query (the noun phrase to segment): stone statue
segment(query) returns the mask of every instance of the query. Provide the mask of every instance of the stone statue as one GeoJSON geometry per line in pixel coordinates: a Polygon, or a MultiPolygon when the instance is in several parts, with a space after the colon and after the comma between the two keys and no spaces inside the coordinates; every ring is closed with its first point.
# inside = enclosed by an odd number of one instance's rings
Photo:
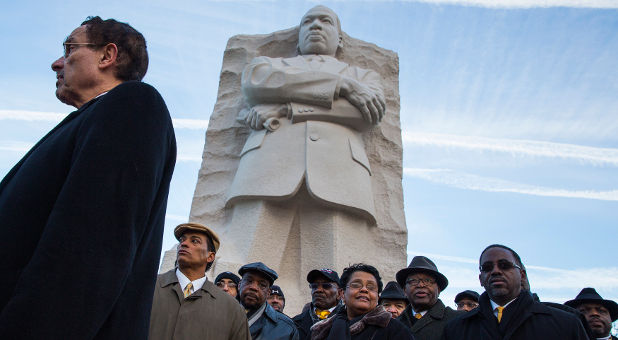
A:
{"type": "Polygon", "coordinates": [[[223,240],[214,269],[216,273],[228,270],[234,272],[243,264],[261,260],[280,274],[277,284],[285,290],[288,310],[296,313],[309,298],[306,276],[311,269],[327,267],[339,270],[351,263],[362,261],[376,265],[384,274],[392,276],[397,268],[405,266],[407,241],[401,187],[401,136],[399,127],[397,81],[398,66],[396,54],[348,37],[342,32],[337,15],[327,7],[317,5],[304,15],[298,28],[274,33],[269,36],[237,37],[230,39],[224,60],[218,100],[208,130],[203,162],[191,212],[191,219],[214,228],[223,240]],[[346,42],[376,59],[368,59],[361,53],[358,67],[340,59],[358,60],[344,53],[346,42]],[[239,100],[230,99],[234,94],[241,95],[239,100]],[[296,49],[287,49],[296,42],[296,49]],[[235,109],[234,121],[230,118],[235,109]]]}

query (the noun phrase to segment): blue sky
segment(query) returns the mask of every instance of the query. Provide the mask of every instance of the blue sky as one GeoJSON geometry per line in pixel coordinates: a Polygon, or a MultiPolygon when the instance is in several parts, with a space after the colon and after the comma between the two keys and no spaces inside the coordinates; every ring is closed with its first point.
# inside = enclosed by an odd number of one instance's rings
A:
{"type": "MultiPolygon", "coordinates": [[[[404,199],[409,238],[409,257],[423,253],[436,261],[451,283],[441,296],[448,305],[456,293],[467,288],[479,290],[476,267],[480,251],[491,243],[504,243],[518,251],[529,270],[531,286],[544,300],[561,302],[573,298],[582,287],[595,286],[604,297],[618,300],[618,268],[616,253],[618,231],[618,1],[536,0],[480,1],[322,1],[339,14],[343,29],[349,35],[398,52],[400,61],[401,120],[404,146],[404,199]]],[[[179,1],[110,1],[100,4],[66,0],[61,6],[45,1],[6,2],[0,15],[0,41],[5,48],[0,57],[3,67],[0,71],[0,176],[4,176],[27,150],[72,109],[54,98],[55,77],[49,66],[61,53],[62,40],[90,14],[128,22],[147,37],[151,63],[145,81],[155,86],[162,94],[175,121],[179,155],[170,193],[163,249],[173,247],[172,227],[187,220],[199,169],[207,124],[215,102],[223,51],[228,39],[235,34],[262,34],[295,26],[304,12],[318,2],[296,1],[179,1]]]]}

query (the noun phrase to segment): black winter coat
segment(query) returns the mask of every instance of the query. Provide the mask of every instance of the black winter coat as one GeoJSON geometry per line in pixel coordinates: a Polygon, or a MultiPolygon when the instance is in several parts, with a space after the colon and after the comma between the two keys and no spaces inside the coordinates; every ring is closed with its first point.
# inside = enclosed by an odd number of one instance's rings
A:
{"type": "Polygon", "coordinates": [[[176,143],[171,119],[164,101],[156,90],[145,83],[131,81],[120,84],[104,95],[90,101],[69,115],[36,144],[5,177],[0,185],[0,339],[146,339],[160,253],[169,185],[176,159],[176,143]]]}
{"type": "Polygon", "coordinates": [[[479,300],[479,307],[463,315],[448,323],[444,331],[443,340],[531,340],[535,339],[552,340],[587,340],[588,338],[580,321],[575,315],[535,302],[527,291],[522,291],[518,298],[505,308],[501,321],[499,324],[492,310],[488,294],[483,292],[479,300]]]}
{"type": "Polygon", "coordinates": [[[415,319],[411,314],[411,305],[408,305],[404,311],[398,318],[403,324],[409,327],[417,340],[438,340],[441,338],[443,330],[448,321],[451,320],[464,312],[454,310],[450,307],[446,307],[439,298],[436,303],[427,312],[421,319],[415,319]]]}
{"type": "Polygon", "coordinates": [[[275,311],[271,306],[267,304],[263,314],[259,319],[250,326],[250,331],[252,340],[298,340],[298,332],[294,323],[291,319],[282,313],[275,311]]]}

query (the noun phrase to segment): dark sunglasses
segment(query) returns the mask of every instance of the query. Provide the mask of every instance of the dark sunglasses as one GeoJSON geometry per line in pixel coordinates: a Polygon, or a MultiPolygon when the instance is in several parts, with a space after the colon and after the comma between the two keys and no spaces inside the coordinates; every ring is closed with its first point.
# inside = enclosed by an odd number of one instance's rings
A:
{"type": "MultiPolygon", "coordinates": [[[[505,271],[514,268],[520,269],[521,271],[521,267],[507,260],[498,260],[496,263],[498,269],[505,271]]],[[[492,271],[494,267],[494,263],[492,262],[485,262],[479,266],[480,271],[485,273],[490,272],[492,271]]]]}

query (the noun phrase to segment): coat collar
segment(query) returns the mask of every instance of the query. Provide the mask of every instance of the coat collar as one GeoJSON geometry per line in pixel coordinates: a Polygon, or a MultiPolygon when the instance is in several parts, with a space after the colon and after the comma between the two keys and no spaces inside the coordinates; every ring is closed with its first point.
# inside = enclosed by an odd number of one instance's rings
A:
{"type": "MultiPolygon", "coordinates": [[[[182,294],[178,280],[175,272],[176,268],[160,275],[159,286],[163,288],[173,284],[177,285],[176,289],[178,293],[182,294]]],[[[200,289],[190,296],[189,299],[194,299],[201,298],[205,292],[211,296],[211,297],[216,299],[217,291],[218,288],[211,282],[207,278],[206,280],[200,289]]],[[[183,295],[179,295],[179,297],[183,295]]]]}
{"type": "MultiPolygon", "coordinates": [[[[421,319],[416,320],[416,322],[412,322],[412,327],[411,329],[413,333],[417,332],[424,327],[431,323],[435,320],[442,320],[445,315],[446,308],[442,301],[439,298],[437,301],[427,312],[421,319]]],[[[403,313],[407,313],[407,317],[412,321],[411,310],[411,305],[409,305],[403,313]]]]}

